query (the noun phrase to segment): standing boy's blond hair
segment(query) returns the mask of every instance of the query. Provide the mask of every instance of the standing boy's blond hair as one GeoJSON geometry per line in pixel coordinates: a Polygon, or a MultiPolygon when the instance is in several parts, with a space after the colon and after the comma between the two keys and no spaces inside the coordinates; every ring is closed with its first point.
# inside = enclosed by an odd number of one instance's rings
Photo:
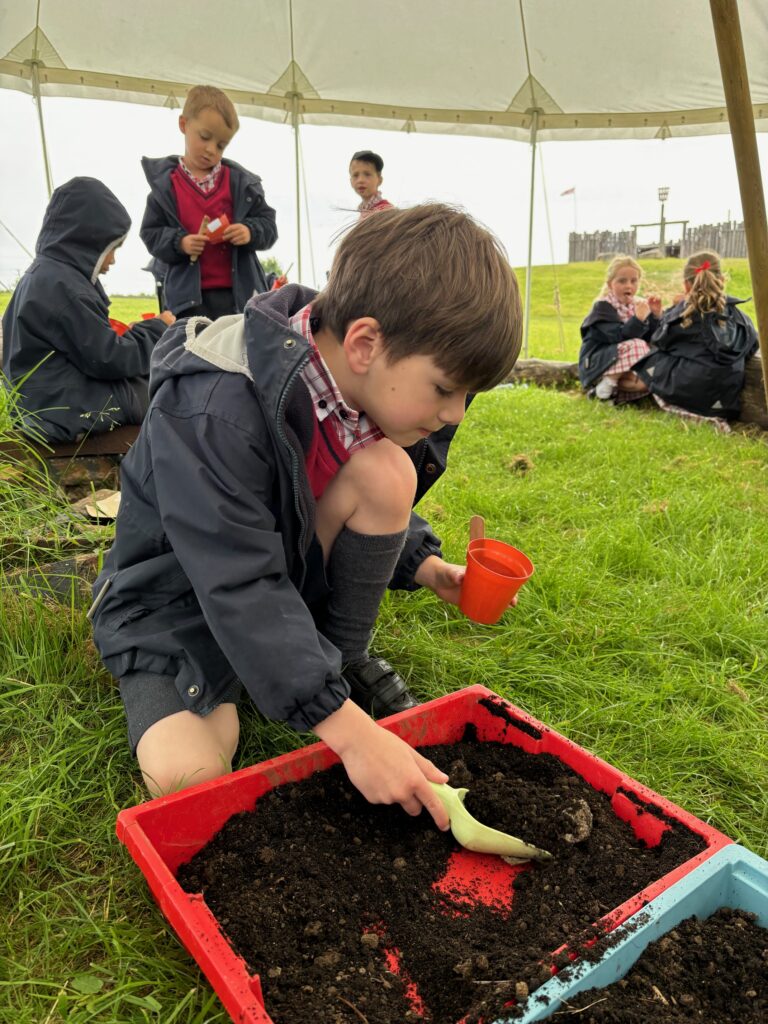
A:
{"type": "Polygon", "coordinates": [[[239,130],[239,120],[233,103],[223,91],[213,86],[199,85],[191,88],[186,98],[182,113],[184,118],[196,118],[204,109],[212,109],[218,113],[233,134],[239,130]]]}

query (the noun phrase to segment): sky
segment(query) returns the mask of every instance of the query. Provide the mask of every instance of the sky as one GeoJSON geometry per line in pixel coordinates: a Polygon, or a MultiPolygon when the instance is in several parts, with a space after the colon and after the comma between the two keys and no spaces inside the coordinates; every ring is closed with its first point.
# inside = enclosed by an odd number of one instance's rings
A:
{"type": "MultiPolygon", "coordinates": [[[[355,220],[357,199],[348,184],[348,162],[354,150],[373,149],[385,159],[383,195],[397,205],[409,205],[432,198],[461,205],[499,236],[514,266],[526,265],[531,152],[528,144],[496,139],[313,126],[301,127],[302,157],[303,283],[319,287],[324,283],[339,233],[355,220]]],[[[658,187],[670,188],[664,217],[702,224],[741,218],[741,206],[730,135],[686,139],[546,142],[537,148],[533,244],[533,264],[567,263],[569,231],[615,230],[659,219],[658,187]]],[[[126,206],[133,221],[131,231],[104,283],[111,295],[152,293],[154,281],[143,268],[149,258],[138,234],[148,190],[139,159],[178,153],[183,140],[178,128],[178,110],[95,100],[45,98],[43,111],[54,186],[80,174],[102,179],[126,206]]],[[[47,199],[39,126],[33,99],[23,93],[0,89],[0,112],[4,142],[0,153],[0,291],[11,286],[31,260],[22,246],[33,252],[47,199]]],[[[244,117],[226,155],[261,175],[268,203],[276,209],[279,238],[269,255],[275,256],[292,281],[298,281],[293,134],[291,128],[244,117]]],[[[768,137],[757,136],[764,176],[768,165],[768,137]]],[[[638,241],[655,241],[655,229],[645,229],[638,241]]],[[[676,237],[674,226],[669,228],[667,239],[676,237]]]]}

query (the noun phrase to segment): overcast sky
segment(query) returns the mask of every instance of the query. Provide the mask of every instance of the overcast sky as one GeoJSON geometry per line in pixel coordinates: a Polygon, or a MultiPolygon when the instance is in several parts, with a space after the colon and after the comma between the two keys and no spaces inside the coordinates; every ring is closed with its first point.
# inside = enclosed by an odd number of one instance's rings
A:
{"type": "MultiPolygon", "coordinates": [[[[399,206],[434,198],[460,204],[499,235],[514,265],[526,263],[531,147],[521,143],[467,137],[306,126],[301,131],[307,199],[302,198],[302,218],[311,230],[311,260],[307,230],[303,235],[303,283],[320,286],[331,263],[335,235],[357,217],[353,211],[357,201],[348,184],[347,170],[350,156],[357,149],[372,148],[385,159],[383,195],[399,206]]],[[[659,219],[658,186],[671,188],[664,216],[705,224],[742,216],[730,136],[674,140],[544,143],[538,148],[533,263],[567,262],[569,230],[625,229],[634,223],[659,219]],[[548,201],[552,242],[547,224],[545,194],[548,201]],[[575,187],[575,198],[560,193],[575,187]]],[[[134,225],[105,284],[113,295],[152,292],[152,277],[141,269],[149,258],[138,236],[147,190],[139,158],[180,152],[177,110],[104,101],[44,98],[43,107],[54,185],[79,174],[102,179],[127,207],[134,225]]],[[[4,145],[0,149],[0,220],[32,252],[47,200],[38,124],[33,99],[19,92],[0,90],[4,145]]],[[[291,128],[245,118],[226,154],[262,176],[268,202],[276,209],[279,238],[270,253],[285,267],[294,262],[289,278],[297,281],[293,140],[291,128]]],[[[31,259],[0,225],[0,288],[11,285],[31,259]]],[[[758,136],[764,176],[768,163],[768,140],[758,136]]],[[[652,229],[639,239],[654,241],[652,229]]]]}

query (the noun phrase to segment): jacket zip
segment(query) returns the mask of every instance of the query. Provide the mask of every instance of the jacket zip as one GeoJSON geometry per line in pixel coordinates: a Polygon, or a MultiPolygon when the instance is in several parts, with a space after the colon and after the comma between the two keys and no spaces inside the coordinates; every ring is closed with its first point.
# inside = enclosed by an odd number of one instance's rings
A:
{"type": "Polygon", "coordinates": [[[289,451],[291,464],[291,477],[295,511],[300,524],[299,541],[298,549],[302,565],[302,576],[299,588],[303,585],[306,572],[306,562],[304,556],[304,544],[306,528],[306,521],[301,510],[299,499],[299,486],[298,457],[283,428],[284,419],[283,415],[288,393],[295,379],[309,361],[308,352],[296,365],[287,380],[279,399],[276,419],[278,434],[281,440],[289,451]]]}

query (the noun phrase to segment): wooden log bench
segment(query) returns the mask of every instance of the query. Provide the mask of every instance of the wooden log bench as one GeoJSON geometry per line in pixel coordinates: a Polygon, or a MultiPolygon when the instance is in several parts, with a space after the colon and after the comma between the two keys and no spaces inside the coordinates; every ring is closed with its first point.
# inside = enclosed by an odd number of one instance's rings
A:
{"type": "Polygon", "coordinates": [[[5,463],[30,466],[45,464],[50,474],[71,499],[79,498],[90,492],[93,487],[119,489],[119,463],[135,441],[141,428],[137,425],[115,427],[112,431],[89,434],[81,440],[73,442],[49,443],[34,442],[20,434],[0,442],[0,464],[5,463]]]}
{"type": "MultiPolygon", "coordinates": [[[[533,359],[524,359],[518,361],[507,379],[507,383],[533,383],[537,385],[570,389],[579,388],[578,363],[533,359]]],[[[741,397],[741,410],[739,422],[768,430],[768,412],[763,381],[763,369],[760,354],[758,353],[748,361],[745,371],[745,382],[741,397]]]]}

